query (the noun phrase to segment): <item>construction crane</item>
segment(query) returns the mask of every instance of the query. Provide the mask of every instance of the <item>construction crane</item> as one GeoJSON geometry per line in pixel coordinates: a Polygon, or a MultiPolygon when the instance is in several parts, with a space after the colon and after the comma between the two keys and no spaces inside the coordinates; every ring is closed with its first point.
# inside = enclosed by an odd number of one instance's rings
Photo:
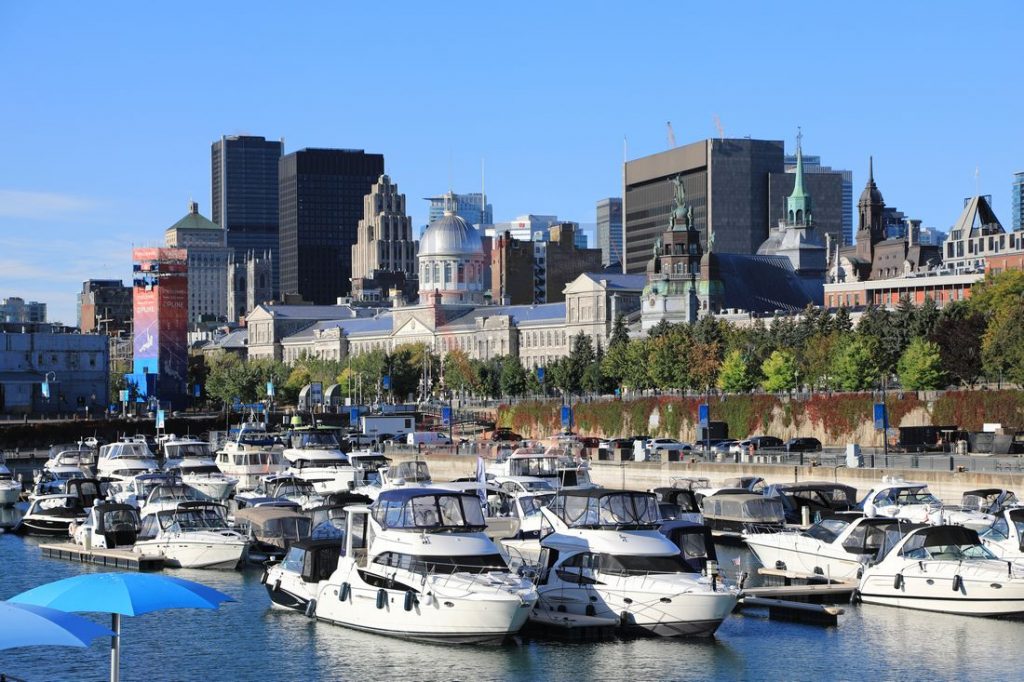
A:
{"type": "Polygon", "coordinates": [[[676,141],[671,121],[666,122],[667,129],[668,147],[670,150],[676,147],[676,141]]]}

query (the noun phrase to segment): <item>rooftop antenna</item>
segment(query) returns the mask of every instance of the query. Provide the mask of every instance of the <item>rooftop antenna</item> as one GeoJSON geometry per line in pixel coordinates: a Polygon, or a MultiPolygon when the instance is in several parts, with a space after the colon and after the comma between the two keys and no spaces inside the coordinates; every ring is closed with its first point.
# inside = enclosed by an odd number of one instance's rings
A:
{"type": "Polygon", "coordinates": [[[724,140],[724,128],[718,114],[713,114],[713,123],[717,130],[720,140],[720,141],[724,140]]]}
{"type": "Polygon", "coordinates": [[[481,225],[485,224],[486,206],[485,176],[485,157],[481,157],[481,212],[480,223],[481,225]]]}
{"type": "Polygon", "coordinates": [[[671,121],[666,122],[667,129],[668,147],[670,150],[676,147],[676,141],[671,121]]]}

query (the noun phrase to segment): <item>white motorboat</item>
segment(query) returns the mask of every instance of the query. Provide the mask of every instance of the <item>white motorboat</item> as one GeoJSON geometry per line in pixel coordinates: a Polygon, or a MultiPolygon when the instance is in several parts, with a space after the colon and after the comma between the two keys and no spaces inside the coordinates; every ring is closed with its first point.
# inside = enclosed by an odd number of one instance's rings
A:
{"type": "Polygon", "coordinates": [[[328,580],[337,567],[343,545],[343,539],[321,539],[319,540],[304,540],[292,544],[283,560],[265,568],[261,581],[265,586],[274,607],[286,608],[305,612],[308,604],[316,598],[320,581],[328,580]]]}
{"type": "Polygon", "coordinates": [[[998,517],[1005,509],[1018,506],[1019,504],[1014,492],[1006,489],[998,488],[986,488],[966,491],[962,494],[960,505],[962,509],[971,510],[993,515],[998,517]]]}
{"type": "Polygon", "coordinates": [[[310,482],[319,494],[350,491],[359,481],[360,476],[349,460],[348,456],[342,452],[340,444],[334,430],[320,428],[306,427],[293,430],[291,434],[291,445],[282,452],[289,465],[285,472],[310,482]]]}
{"type": "Polygon", "coordinates": [[[121,547],[131,547],[135,544],[141,524],[140,516],[137,508],[131,505],[114,502],[99,502],[87,510],[86,521],[72,529],[74,542],[79,545],[89,548],[110,549],[121,547]]]}
{"type": "Polygon", "coordinates": [[[278,441],[268,434],[264,425],[257,422],[244,423],[238,431],[234,440],[228,441],[221,450],[217,452],[216,464],[220,471],[230,477],[238,479],[237,490],[242,491],[255,489],[259,484],[261,477],[282,472],[287,465],[280,451],[275,449],[278,441]]]}
{"type": "Polygon", "coordinates": [[[43,465],[44,470],[65,466],[71,466],[80,468],[91,473],[96,464],[96,451],[88,448],[79,447],[75,449],[60,449],[55,452],[51,447],[51,455],[43,465]]]}
{"type": "Polygon", "coordinates": [[[182,483],[197,490],[210,500],[225,501],[233,494],[238,483],[238,479],[225,475],[217,466],[209,443],[191,438],[173,438],[162,444],[165,455],[164,470],[180,477],[182,483]]]}
{"type": "Polygon", "coordinates": [[[75,494],[52,494],[37,497],[32,500],[25,514],[14,527],[12,532],[21,535],[36,535],[68,538],[70,528],[84,522],[86,518],[86,511],[82,504],[79,496],[75,494]]]}
{"type": "Polygon", "coordinates": [[[979,534],[983,543],[993,554],[1002,559],[1015,562],[1024,560],[1024,507],[1014,507],[1002,510],[993,524],[979,534]]]}
{"type": "Polygon", "coordinates": [[[36,476],[29,499],[45,495],[64,493],[67,481],[91,478],[89,470],[76,466],[63,465],[41,470],[36,476]]]}
{"type": "Polygon", "coordinates": [[[485,521],[478,496],[432,488],[403,488],[382,491],[373,505],[348,507],[345,550],[332,577],[320,583],[316,601],[309,609],[317,619],[357,629],[416,640],[459,642],[497,641],[516,633],[525,623],[538,595],[530,582],[510,572],[498,549],[484,532],[485,521]]]}
{"type": "Polygon", "coordinates": [[[162,485],[172,485],[181,482],[173,472],[154,471],[139,474],[123,479],[114,481],[108,484],[108,498],[112,501],[131,505],[141,509],[145,504],[153,490],[162,485]]]}
{"type": "MultiPolygon", "coordinates": [[[[509,537],[499,538],[498,543],[513,566],[535,564],[539,562],[541,552],[540,537],[542,518],[541,510],[555,498],[554,492],[542,492],[540,493],[523,493],[512,495],[502,495],[501,505],[507,506],[507,511],[503,509],[492,510],[493,515],[500,515],[504,512],[517,520],[515,533],[509,537]]],[[[489,501],[495,496],[489,496],[489,501]]]]}
{"type": "Polygon", "coordinates": [[[118,479],[125,480],[140,473],[159,470],[159,466],[153,453],[143,438],[128,439],[102,446],[100,450],[96,465],[96,476],[102,479],[118,479]]]}
{"type": "Polygon", "coordinates": [[[21,481],[15,478],[10,469],[6,466],[6,462],[2,452],[0,452],[0,507],[14,504],[18,502],[23,490],[21,481]]]}
{"type": "Polygon", "coordinates": [[[487,467],[486,472],[488,478],[501,478],[506,480],[517,478],[541,479],[548,480],[555,489],[583,489],[597,487],[592,482],[589,475],[589,462],[579,461],[568,455],[565,449],[556,448],[546,449],[538,445],[525,444],[487,467]]]}
{"type": "Polygon", "coordinates": [[[866,516],[880,516],[905,519],[917,523],[962,525],[980,531],[990,526],[995,521],[995,517],[989,514],[953,506],[945,506],[940,500],[930,493],[925,483],[907,481],[893,477],[884,477],[882,483],[873,487],[862,501],[861,505],[866,516]]]}
{"type": "Polygon", "coordinates": [[[919,526],[894,542],[887,542],[880,552],[881,560],[864,568],[858,590],[859,598],[866,603],[975,616],[1007,616],[1024,614],[1024,567],[1009,561],[1000,560],[982,544],[976,531],[968,527],[956,525],[919,526]]]}
{"type": "Polygon", "coordinates": [[[203,497],[199,491],[187,486],[178,481],[167,483],[161,483],[150,490],[149,494],[140,506],[140,514],[144,518],[162,511],[175,510],[182,504],[188,502],[212,502],[203,497]]]}
{"type": "Polygon", "coordinates": [[[649,493],[595,489],[560,491],[548,507],[543,508],[544,526],[541,533],[542,559],[540,573],[537,579],[539,599],[536,609],[543,620],[556,613],[617,620],[623,630],[666,636],[711,636],[736,605],[738,592],[712,576],[697,574],[681,555],[679,547],[657,530],[660,524],[656,497],[649,493]]]}
{"type": "Polygon", "coordinates": [[[747,534],[745,538],[746,544],[764,567],[809,575],[827,576],[834,580],[857,580],[865,565],[876,557],[888,532],[903,533],[914,525],[909,521],[882,517],[871,518],[852,515],[840,515],[835,518],[824,519],[806,530],[747,534]]]}
{"type": "Polygon", "coordinates": [[[235,514],[234,520],[250,543],[248,558],[251,563],[262,563],[269,560],[278,560],[282,558],[292,543],[310,538],[312,522],[309,516],[299,513],[292,508],[277,506],[261,506],[239,509],[235,514]]]}
{"type": "Polygon", "coordinates": [[[318,494],[311,483],[301,478],[286,474],[268,476],[261,480],[259,486],[253,490],[236,494],[235,501],[239,509],[278,504],[284,502],[304,509],[323,505],[324,498],[318,494]]]}
{"type": "Polygon", "coordinates": [[[226,518],[226,509],[222,504],[206,501],[181,502],[175,508],[163,508],[143,516],[141,529],[133,551],[142,554],[163,554],[165,563],[173,567],[215,569],[235,569],[244,558],[248,542],[242,534],[230,528],[226,518]]]}

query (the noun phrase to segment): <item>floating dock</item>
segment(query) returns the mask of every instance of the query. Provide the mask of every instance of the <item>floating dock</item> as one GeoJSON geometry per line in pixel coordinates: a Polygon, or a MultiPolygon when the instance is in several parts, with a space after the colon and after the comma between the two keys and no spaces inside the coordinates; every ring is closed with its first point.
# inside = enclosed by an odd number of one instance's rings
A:
{"type": "Polygon", "coordinates": [[[770,581],[783,583],[779,584],[743,589],[737,609],[767,609],[770,619],[830,626],[838,625],[838,617],[846,611],[836,603],[848,603],[857,586],[857,582],[831,581],[820,575],[806,575],[773,569],[761,568],[758,573],[770,581]]]}
{"type": "Polygon", "coordinates": [[[146,555],[138,554],[130,550],[118,549],[112,549],[86,548],[76,544],[63,543],[59,544],[41,544],[40,549],[45,557],[81,563],[87,563],[127,570],[144,571],[158,571],[164,568],[164,559],[162,555],[146,555]]]}

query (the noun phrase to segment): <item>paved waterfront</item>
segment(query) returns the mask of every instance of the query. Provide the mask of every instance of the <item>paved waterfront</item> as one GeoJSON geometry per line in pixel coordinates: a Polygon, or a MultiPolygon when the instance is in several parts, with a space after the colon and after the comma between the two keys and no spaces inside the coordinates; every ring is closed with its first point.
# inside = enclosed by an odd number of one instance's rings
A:
{"type": "MultiPolygon", "coordinates": [[[[872,606],[849,607],[838,628],[824,629],[807,625],[773,622],[758,616],[735,615],[726,620],[715,639],[706,641],[640,639],[593,644],[575,644],[519,640],[505,645],[453,647],[406,642],[314,622],[294,612],[273,610],[256,571],[178,571],[167,574],[201,581],[234,596],[239,602],[224,605],[219,611],[172,611],[124,619],[123,679],[157,682],[187,680],[510,680],[753,679],[945,679],[1008,679],[1018,677],[1024,658],[1019,645],[1024,639],[1024,623],[930,614],[872,606]]],[[[108,641],[100,638],[89,649],[33,648],[2,652],[0,670],[28,680],[103,680],[108,672],[108,641]]],[[[0,534],[0,558],[3,562],[0,599],[40,584],[96,568],[41,558],[36,540],[0,534]]],[[[738,550],[723,548],[723,565],[730,566],[738,550]]],[[[743,568],[750,570],[750,555],[742,551],[743,568]]]]}

